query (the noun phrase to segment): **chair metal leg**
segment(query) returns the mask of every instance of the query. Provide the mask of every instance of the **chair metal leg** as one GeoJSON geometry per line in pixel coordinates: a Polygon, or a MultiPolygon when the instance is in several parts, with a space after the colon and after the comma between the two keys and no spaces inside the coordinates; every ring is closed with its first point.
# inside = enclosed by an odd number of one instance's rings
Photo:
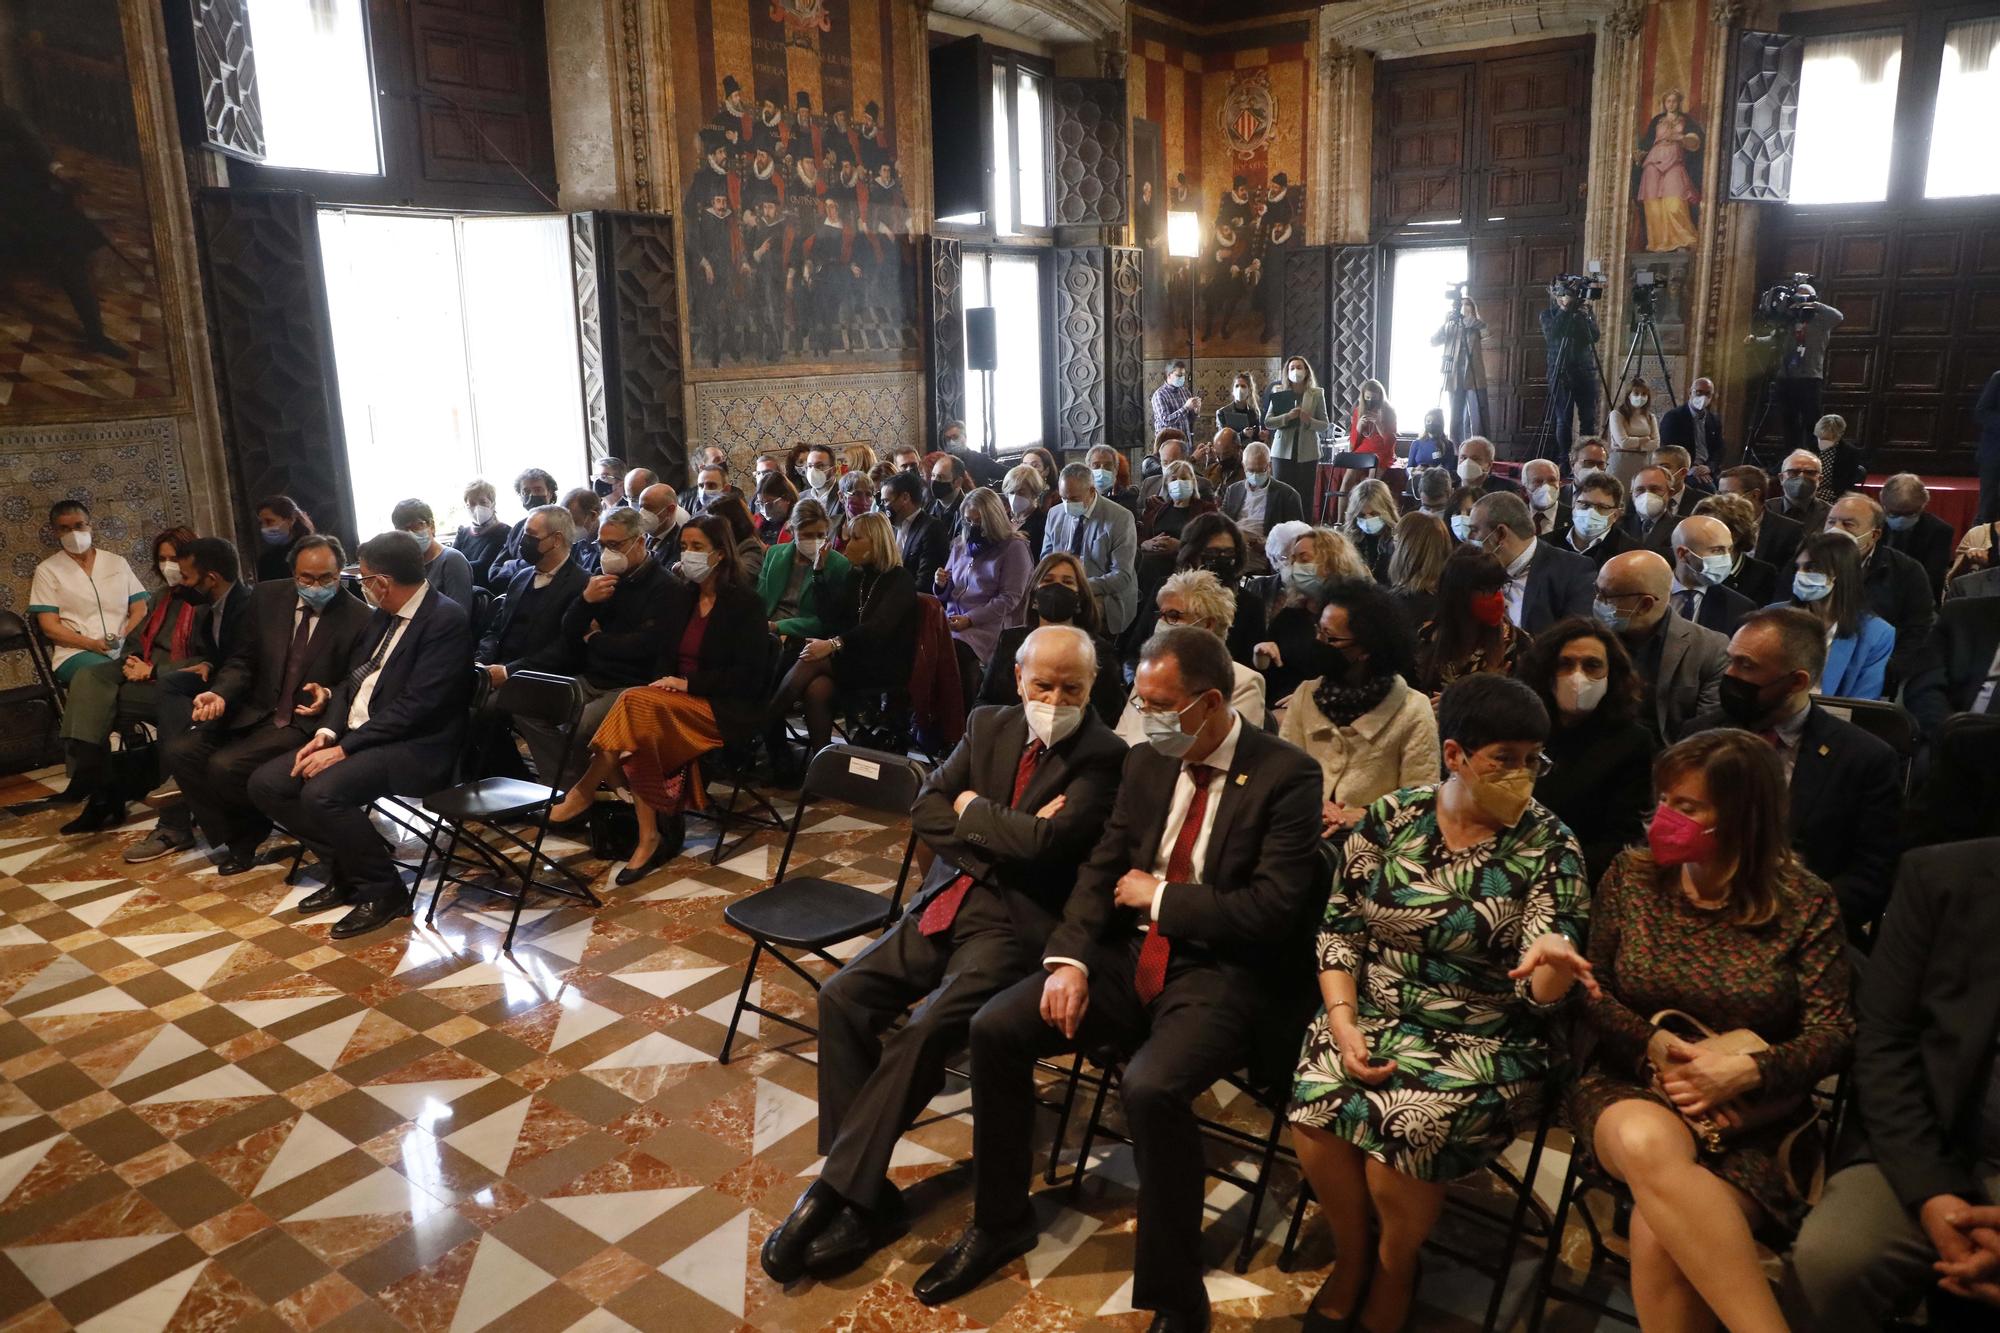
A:
{"type": "MultiPolygon", "coordinates": [[[[1482,1333],[1496,1333],[1513,1263],[1524,1231],[1528,1211],[1534,1196],[1534,1184],[1553,1117],[1546,1111],[1541,1119],[1519,1187],[1497,1272],[1482,1325],[1482,1333]]],[[[1552,1249],[1559,1244],[1560,1232],[1551,1232],[1548,1242],[1552,1249]]]]}
{"type": "Polygon", "coordinates": [[[1559,1261],[1567,1215],[1579,1180],[1578,1156],[1573,1153],[1567,1170],[1534,1290],[1528,1316],[1527,1333],[1539,1333],[1547,1304],[1553,1290],[1555,1268],[1559,1261]]]}
{"type": "MultiPolygon", "coordinates": [[[[440,867],[440,874],[425,920],[427,926],[433,925],[443,890],[450,875],[451,867],[454,863],[462,829],[463,828],[454,820],[448,847],[440,867]]],[[[421,878],[417,884],[420,889],[421,878]]]]}
{"type": "Polygon", "coordinates": [[[1101,1080],[1094,1096],[1091,1109],[1079,1147],[1074,1171],[1071,1177],[1070,1188],[1073,1195],[1080,1191],[1086,1172],[1090,1150],[1099,1128],[1105,1101],[1114,1080],[1113,1070],[1105,1067],[1101,1072],[1101,1080]]]}
{"type": "Polygon", "coordinates": [[[1284,1122],[1282,1102],[1277,1108],[1271,1110],[1272,1120],[1271,1127],[1264,1144],[1256,1183],[1250,1190],[1250,1209],[1234,1269],[1239,1275],[1246,1272],[1258,1238],[1258,1223],[1271,1175],[1278,1153],[1279,1136],[1284,1122]]]}
{"type": "Polygon", "coordinates": [[[1071,1068],[1063,1101],[1058,1116],[1044,1174],[1045,1184],[1052,1186],[1057,1183],[1060,1152],[1074,1107],[1083,1072],[1084,1056],[1079,1050],[1071,1068]]]}
{"type": "Polygon", "coordinates": [[[1311,1183],[1302,1176],[1300,1189],[1295,1204],[1292,1217],[1278,1257],[1278,1267],[1280,1271],[1289,1272],[1296,1260],[1297,1243],[1309,1204],[1313,1198],[1311,1183]]]}
{"type": "Polygon", "coordinates": [[[719,1063],[725,1065],[729,1062],[731,1049],[743,1013],[748,1002],[747,995],[755,977],[756,965],[764,947],[760,940],[753,942],[752,953],[746,964],[743,982],[728,1027],[719,1058],[719,1063]]]}

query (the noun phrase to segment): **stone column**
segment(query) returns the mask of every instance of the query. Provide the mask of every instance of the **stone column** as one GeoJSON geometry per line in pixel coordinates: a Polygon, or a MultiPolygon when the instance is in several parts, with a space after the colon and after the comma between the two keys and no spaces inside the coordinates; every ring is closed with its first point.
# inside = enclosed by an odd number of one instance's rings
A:
{"type": "MultiPolygon", "coordinates": [[[[1594,54],[1585,222],[1581,238],[1579,264],[1595,259],[1603,262],[1607,287],[1598,316],[1603,335],[1599,348],[1608,376],[1615,374],[1628,339],[1624,322],[1630,282],[1626,251],[1631,212],[1630,191],[1631,144],[1638,115],[1637,91],[1642,84],[1642,32],[1646,7],[1643,0],[1617,0],[1596,21],[1596,48],[1594,54]]],[[[1609,397],[1615,403],[1620,386],[1609,384],[1609,397]]]]}
{"type": "Polygon", "coordinates": [[[1371,212],[1371,167],[1373,151],[1373,95],[1375,58],[1372,52],[1328,38],[1322,46],[1319,59],[1321,123],[1315,156],[1312,190],[1315,203],[1307,239],[1312,244],[1366,244],[1369,239],[1371,212]]]}

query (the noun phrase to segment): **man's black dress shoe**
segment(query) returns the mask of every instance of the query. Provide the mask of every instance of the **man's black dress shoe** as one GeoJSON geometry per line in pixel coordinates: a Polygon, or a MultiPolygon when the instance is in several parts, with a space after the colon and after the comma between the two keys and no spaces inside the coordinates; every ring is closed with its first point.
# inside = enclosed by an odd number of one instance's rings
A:
{"type": "Polygon", "coordinates": [[[1157,1311],[1149,1327],[1151,1333],[1206,1333],[1210,1326],[1210,1311],[1205,1305],[1197,1315],[1178,1312],[1157,1311]]]}
{"type": "Polygon", "coordinates": [[[1019,1229],[1006,1232],[989,1232],[975,1225],[968,1228],[947,1252],[922,1275],[913,1286],[914,1293],[923,1305],[934,1306],[950,1301],[976,1288],[1011,1261],[1029,1252],[1038,1243],[1039,1233],[1031,1221],[1019,1229]]]}
{"type": "Polygon", "coordinates": [[[258,858],[254,850],[248,853],[231,848],[226,849],[222,857],[214,863],[218,876],[228,877],[250,872],[258,868],[262,863],[258,858]]]}
{"type": "Polygon", "coordinates": [[[332,939],[345,939],[371,931],[412,913],[410,899],[402,892],[393,892],[388,895],[369,898],[356,906],[330,929],[332,939]]]}
{"type": "Polygon", "coordinates": [[[850,1203],[843,1206],[831,1224],[808,1246],[805,1257],[805,1270],[816,1279],[829,1280],[853,1271],[875,1253],[907,1232],[909,1225],[908,1212],[900,1191],[889,1185],[885,1194],[873,1209],[864,1209],[850,1203]]]}
{"type": "Polygon", "coordinates": [[[309,895],[298,904],[296,909],[302,916],[320,913],[339,907],[351,905],[354,901],[350,887],[338,880],[333,880],[309,895]]]}
{"type": "Polygon", "coordinates": [[[814,1181],[799,1197],[785,1221],[768,1236],[760,1252],[761,1265],[770,1278],[783,1286],[795,1281],[805,1273],[805,1256],[809,1246],[832,1222],[845,1205],[839,1195],[823,1182],[814,1181]]]}

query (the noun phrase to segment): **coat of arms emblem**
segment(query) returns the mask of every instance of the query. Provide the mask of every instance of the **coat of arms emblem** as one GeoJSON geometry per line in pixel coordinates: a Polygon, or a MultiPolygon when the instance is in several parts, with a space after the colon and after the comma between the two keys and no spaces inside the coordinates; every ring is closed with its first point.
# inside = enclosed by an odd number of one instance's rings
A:
{"type": "Polygon", "coordinates": [[[1250,158],[1268,145],[1273,134],[1277,112],[1276,100],[1270,88],[1268,70],[1258,69],[1239,72],[1232,82],[1219,110],[1219,126],[1232,152],[1241,157],[1250,158]]]}

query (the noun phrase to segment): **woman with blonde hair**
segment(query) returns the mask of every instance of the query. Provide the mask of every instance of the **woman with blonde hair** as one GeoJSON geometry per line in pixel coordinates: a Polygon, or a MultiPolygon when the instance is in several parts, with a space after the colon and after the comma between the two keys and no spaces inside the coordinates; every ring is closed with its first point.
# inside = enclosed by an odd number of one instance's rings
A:
{"type": "Polygon", "coordinates": [[[1268,398],[1262,424],[1267,433],[1271,459],[1281,479],[1305,497],[1313,495],[1313,477],[1319,461],[1318,433],[1330,424],[1325,397],[1306,358],[1295,356],[1286,361],[1284,383],[1274,386],[1268,398]],[[1291,405],[1275,411],[1280,394],[1291,405]]]}
{"type": "Polygon", "coordinates": [[[1370,571],[1347,539],[1337,529],[1314,526],[1295,539],[1277,570],[1280,592],[1268,615],[1265,639],[1253,649],[1253,664],[1265,674],[1267,699],[1288,700],[1301,682],[1314,674],[1319,617],[1327,588],[1340,579],[1371,579],[1370,571]]]}
{"type": "Polygon", "coordinates": [[[863,443],[856,442],[843,446],[841,451],[843,475],[850,473],[866,474],[873,468],[878,460],[875,449],[863,443]]]}
{"type": "Polygon", "coordinates": [[[1435,617],[1439,583],[1453,547],[1448,531],[1442,521],[1427,513],[1413,512],[1403,516],[1397,523],[1394,548],[1388,565],[1386,583],[1409,612],[1413,624],[1421,625],[1435,617]]]}
{"type": "Polygon", "coordinates": [[[1233,378],[1229,399],[1217,408],[1214,418],[1218,434],[1223,429],[1233,430],[1243,444],[1263,438],[1262,415],[1256,378],[1251,371],[1238,371],[1233,378]]]}
{"type": "Polygon", "coordinates": [[[1608,439],[1611,453],[1609,469],[1627,489],[1640,470],[1649,465],[1653,451],[1660,446],[1658,420],[1650,407],[1651,389],[1642,377],[1634,376],[1627,387],[1626,396],[1611,409],[1608,419],[1608,439]]]}
{"type": "Polygon", "coordinates": [[[1023,462],[1009,469],[1003,477],[1000,490],[1010,523],[1024,538],[1031,553],[1039,552],[1045,530],[1049,508],[1043,501],[1046,491],[1042,468],[1031,462],[1023,462]]]}
{"type": "Polygon", "coordinates": [[[1348,495],[1341,530],[1378,582],[1386,582],[1389,564],[1395,547],[1395,529],[1400,517],[1400,509],[1391,490],[1385,481],[1372,477],[1359,482],[1348,495]]]}
{"type": "MultiPolygon", "coordinates": [[[[1175,572],[1162,583],[1155,597],[1158,629],[1185,627],[1203,629],[1226,641],[1237,611],[1237,596],[1211,572],[1197,569],[1175,572]]],[[[1265,721],[1266,696],[1263,676],[1240,662],[1231,662],[1234,678],[1230,701],[1247,726],[1262,729],[1265,721]]],[[[1115,730],[1130,746],[1146,743],[1145,729],[1134,698],[1128,698],[1115,730]]]]}
{"type": "Polygon", "coordinates": [[[982,486],[970,492],[960,508],[960,531],[952,543],[948,559],[936,574],[936,593],[944,602],[947,622],[958,650],[961,684],[970,707],[1003,626],[1016,620],[1026,593],[1035,557],[994,490],[982,486]]]}

